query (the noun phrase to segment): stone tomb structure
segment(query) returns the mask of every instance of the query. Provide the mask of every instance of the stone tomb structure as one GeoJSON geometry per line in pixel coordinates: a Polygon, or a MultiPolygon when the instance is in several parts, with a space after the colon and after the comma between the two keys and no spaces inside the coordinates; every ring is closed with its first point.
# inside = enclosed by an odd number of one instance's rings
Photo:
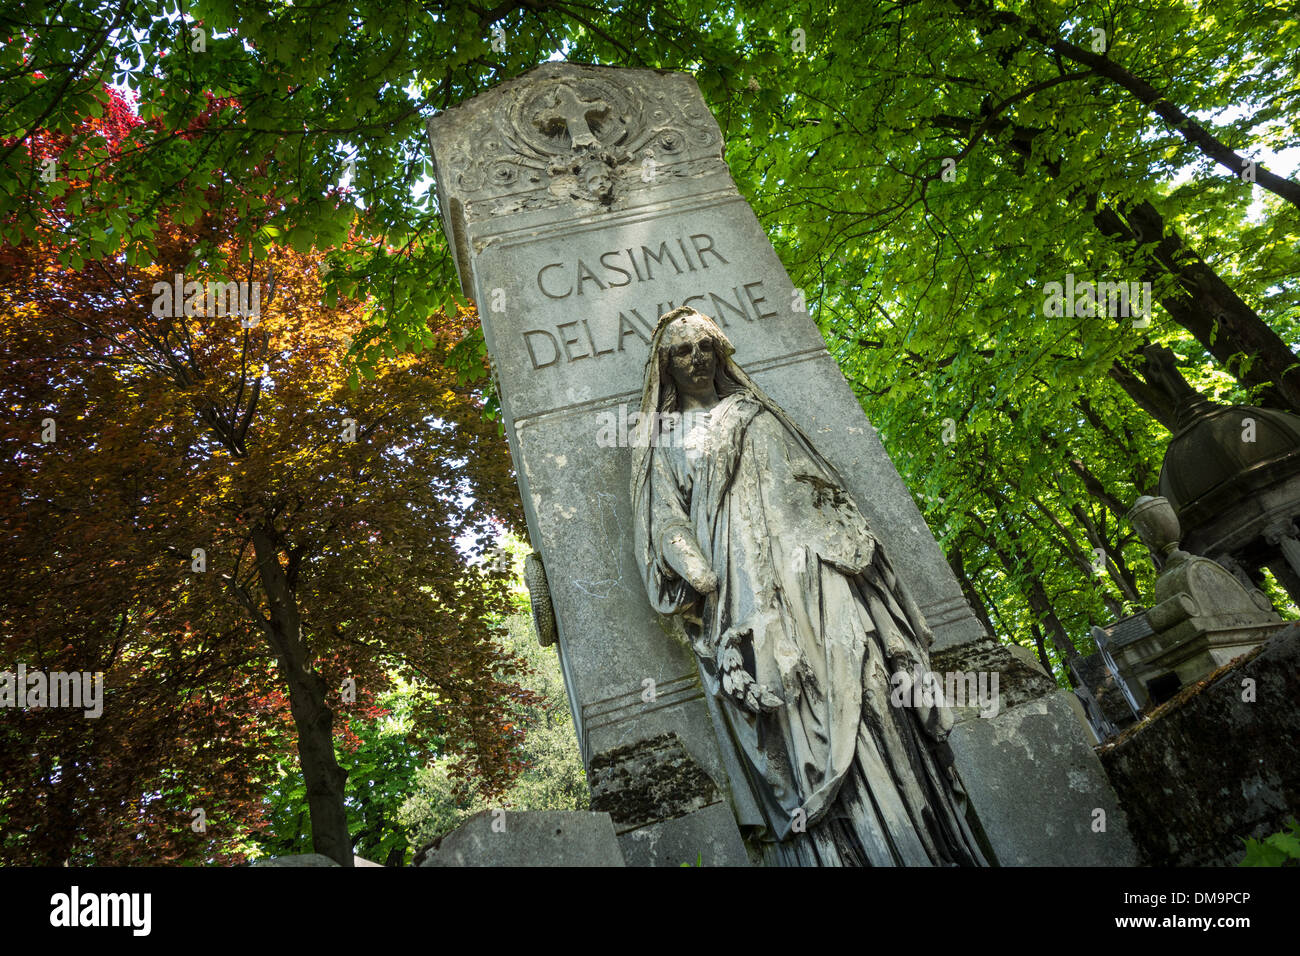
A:
{"type": "Polygon", "coordinates": [[[547,630],[551,616],[595,810],[610,813],[628,865],[746,865],[759,857],[735,823],[728,763],[717,741],[692,651],[677,640],[650,607],[633,553],[629,475],[642,376],[656,320],[674,307],[689,305],[714,318],[737,348],[735,358],[838,469],[935,634],[932,669],[999,671],[1001,695],[996,717],[963,708],[949,739],[957,771],[970,799],[969,820],[993,859],[1002,864],[1130,864],[1134,853],[1114,796],[1067,696],[1036,667],[983,633],[927,527],[724,162],[722,135],[690,75],[548,62],[432,119],[428,128],[437,174],[438,199],[463,290],[476,301],[497,375],[504,417],[533,547],[540,556],[550,600],[536,610],[547,630]]]}
{"type": "Polygon", "coordinates": [[[1163,497],[1140,496],[1128,516],[1161,567],[1154,588],[1153,606],[1105,628],[1095,627],[1092,632],[1107,670],[1121,688],[1136,717],[1273,637],[1276,632],[1295,629],[1278,617],[1264,593],[1245,586],[1219,563],[1184,551],[1179,545],[1180,531],[1178,519],[1170,503],[1163,497]]]}

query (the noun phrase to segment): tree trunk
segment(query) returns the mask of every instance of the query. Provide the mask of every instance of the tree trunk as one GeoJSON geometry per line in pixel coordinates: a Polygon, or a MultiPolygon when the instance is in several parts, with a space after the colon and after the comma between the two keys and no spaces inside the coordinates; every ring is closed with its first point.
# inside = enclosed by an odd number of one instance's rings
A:
{"type": "MultiPolygon", "coordinates": [[[[1032,611],[1047,629],[1058,652],[1071,664],[1077,661],[1081,656],[1069,637],[1064,627],[1057,617],[1040,580],[1034,575],[1029,575],[1030,586],[1026,596],[1032,611]]],[[[1077,685],[1073,668],[1066,667],[1066,675],[1072,687],[1077,685]]]]}
{"type": "Polygon", "coordinates": [[[1047,673],[1055,675],[1055,671],[1052,665],[1046,646],[1042,630],[1036,622],[1031,622],[1031,633],[1034,638],[1039,659],[1047,673]]]}
{"type": "Polygon", "coordinates": [[[1257,163],[1251,163],[1201,125],[1155,87],[1107,55],[1092,52],[1047,32],[1032,22],[1011,11],[997,9],[987,0],[959,0],[958,5],[984,22],[989,28],[1010,27],[1051,51],[1059,63],[1062,58],[1085,66],[1095,75],[1123,89],[1165,122],[1203,155],[1227,169],[1234,178],[1240,178],[1248,168],[1252,169],[1256,183],[1300,209],[1300,184],[1276,174],[1257,163]]]}
{"type": "Polygon", "coordinates": [[[299,756],[307,794],[313,849],[346,867],[355,865],[344,800],[347,774],[337,763],[332,730],[333,714],[327,702],[328,687],[323,679],[310,669],[310,656],[301,638],[300,619],[295,597],[279,561],[279,554],[271,530],[263,528],[251,532],[260,577],[270,605],[270,618],[263,623],[288,688],[291,711],[297,733],[299,756]]]}
{"type": "MultiPolygon", "coordinates": [[[[1079,188],[1066,198],[1073,203],[1080,192],[1098,230],[1121,243],[1131,264],[1153,287],[1162,286],[1166,275],[1175,278],[1178,291],[1162,294],[1158,300],[1174,321],[1186,329],[1216,359],[1246,387],[1259,389],[1262,403],[1300,413],[1300,361],[1278,334],[1206,263],[1184,244],[1180,236],[1167,226],[1156,208],[1148,201],[1134,203],[1121,212],[1098,202],[1100,198],[1079,188]]],[[[1032,158],[1032,141],[1043,132],[987,115],[978,124],[992,135],[1010,131],[1008,148],[1022,163],[1032,158]]],[[[978,123],[968,117],[936,117],[935,124],[971,137],[978,123]]],[[[1038,162],[1053,179],[1061,174],[1061,163],[1044,155],[1038,162]]],[[[1172,430],[1165,416],[1130,392],[1143,408],[1172,430]]],[[[1118,373],[1111,374],[1128,391],[1129,383],[1118,373]]]]}
{"type": "Polygon", "coordinates": [[[1120,240],[1136,252],[1150,246],[1150,255],[1141,266],[1144,280],[1157,284],[1166,274],[1177,279],[1179,292],[1162,296],[1160,302],[1167,312],[1244,385],[1261,390],[1261,399],[1269,404],[1300,413],[1300,361],[1279,335],[1207,264],[1183,246],[1181,236],[1166,227],[1162,216],[1147,200],[1130,207],[1124,215],[1104,206],[1093,217],[1102,233],[1120,240]]]}
{"type": "Polygon", "coordinates": [[[1108,374],[1141,409],[1158,422],[1172,435],[1176,430],[1176,413],[1173,400],[1161,390],[1154,387],[1117,359],[1108,370],[1108,374]]]}

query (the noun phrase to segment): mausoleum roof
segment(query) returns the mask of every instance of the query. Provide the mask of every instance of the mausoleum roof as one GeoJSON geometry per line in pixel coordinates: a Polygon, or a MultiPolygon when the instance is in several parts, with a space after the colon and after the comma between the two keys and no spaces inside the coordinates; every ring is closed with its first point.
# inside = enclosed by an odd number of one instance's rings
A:
{"type": "Polygon", "coordinates": [[[1300,472],[1300,415],[1249,405],[1220,405],[1198,398],[1179,407],[1177,430],[1166,451],[1159,480],[1159,494],[1168,499],[1178,515],[1185,532],[1237,505],[1241,500],[1286,477],[1300,472]]]}

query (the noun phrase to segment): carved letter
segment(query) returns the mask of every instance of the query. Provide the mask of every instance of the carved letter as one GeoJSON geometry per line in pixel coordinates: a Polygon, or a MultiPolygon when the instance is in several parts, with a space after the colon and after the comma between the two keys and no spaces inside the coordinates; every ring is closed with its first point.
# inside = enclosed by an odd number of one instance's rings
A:
{"type": "Polygon", "coordinates": [[[554,268],[563,268],[563,263],[553,263],[545,266],[538,272],[537,283],[540,291],[549,298],[556,299],[562,299],[571,295],[573,291],[572,286],[565,292],[561,294],[553,294],[547,291],[543,283],[543,274],[548,270],[554,268]]]}
{"type": "Polygon", "coordinates": [[[610,354],[615,350],[612,348],[601,351],[597,349],[589,324],[589,320],[583,318],[582,322],[594,356],[606,354],[610,354]]]}
{"type": "Polygon", "coordinates": [[[620,312],[619,317],[618,342],[618,351],[624,351],[624,337],[629,334],[634,334],[640,338],[645,344],[649,345],[650,340],[635,323],[631,322],[624,313],[620,312]]]}
{"type": "Polygon", "coordinates": [[[544,330],[530,330],[523,333],[524,339],[534,370],[547,367],[556,363],[559,356],[559,348],[553,336],[544,330]],[[537,335],[545,336],[551,345],[554,356],[548,361],[540,364],[529,337],[537,335]]]}
{"type": "Polygon", "coordinates": [[[626,251],[633,266],[636,273],[637,279],[639,281],[645,281],[638,266],[632,249],[628,248],[626,251]]]}
{"type": "Polygon", "coordinates": [[[677,243],[682,252],[688,268],[692,272],[697,271],[684,244],[683,240],[678,237],[677,243]]]}
{"type": "Polygon", "coordinates": [[[653,271],[650,265],[650,260],[653,259],[658,264],[662,265],[665,255],[674,268],[678,275],[683,271],[672,256],[666,242],[662,242],[658,250],[658,254],[651,252],[644,244],[641,249],[643,255],[647,278],[653,278],[653,271]]]}
{"type": "Polygon", "coordinates": [[[587,267],[583,261],[579,259],[577,263],[577,293],[579,296],[583,295],[583,283],[586,281],[595,281],[602,291],[606,290],[606,285],[587,267]]]}
{"type": "Polygon", "coordinates": [[[607,261],[607,257],[617,255],[617,250],[604,253],[600,256],[600,261],[607,271],[620,273],[626,281],[620,282],[610,282],[608,283],[611,288],[617,288],[631,284],[631,273],[624,269],[607,261]]]}
{"type": "Polygon", "coordinates": [[[707,268],[707,264],[704,259],[704,252],[711,252],[716,258],[724,264],[728,264],[728,260],[721,256],[713,247],[713,238],[707,234],[696,234],[689,237],[691,240],[702,268],[707,268]],[[697,240],[707,240],[707,243],[702,246],[697,240]]]}
{"type": "Polygon", "coordinates": [[[761,311],[759,303],[764,302],[766,297],[760,296],[756,297],[752,287],[762,287],[762,280],[746,284],[743,286],[758,319],[763,319],[776,316],[778,313],[775,311],[764,313],[761,311]]]}
{"type": "Polygon", "coordinates": [[[576,328],[578,323],[576,320],[571,322],[561,324],[557,326],[557,332],[561,335],[561,339],[564,349],[566,360],[570,362],[591,356],[586,353],[575,356],[571,353],[570,346],[579,342],[578,337],[569,338],[564,336],[564,330],[568,328],[576,328]]]}
{"type": "Polygon", "coordinates": [[[736,305],[731,303],[714,293],[709,294],[714,306],[720,310],[716,317],[723,328],[727,326],[725,315],[721,310],[725,308],[737,313],[747,321],[752,321],[745,307],[744,300],[737,289],[733,287],[733,292],[736,296],[736,305]]]}

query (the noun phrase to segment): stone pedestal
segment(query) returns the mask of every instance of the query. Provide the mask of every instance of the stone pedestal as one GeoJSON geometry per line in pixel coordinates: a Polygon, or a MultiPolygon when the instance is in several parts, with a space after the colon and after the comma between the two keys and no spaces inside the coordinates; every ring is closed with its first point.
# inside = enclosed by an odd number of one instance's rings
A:
{"type": "Polygon", "coordinates": [[[1137,859],[1125,816],[1093,750],[1082,711],[1073,695],[1057,686],[1026,649],[1010,648],[984,636],[975,641],[954,644],[932,653],[932,669],[937,672],[986,671],[999,674],[999,709],[992,717],[982,717],[972,708],[959,708],[949,740],[972,812],[1001,866],[1132,866],[1137,859]]]}
{"type": "Polygon", "coordinates": [[[1153,554],[1163,556],[1154,591],[1155,606],[1107,628],[1094,628],[1094,636],[1132,700],[1135,712],[1164,702],[1180,690],[1248,651],[1286,626],[1260,590],[1243,586],[1238,578],[1215,561],[1179,549],[1180,524],[1169,502],[1161,497],[1142,496],[1130,511],[1130,518],[1153,554]]]}

